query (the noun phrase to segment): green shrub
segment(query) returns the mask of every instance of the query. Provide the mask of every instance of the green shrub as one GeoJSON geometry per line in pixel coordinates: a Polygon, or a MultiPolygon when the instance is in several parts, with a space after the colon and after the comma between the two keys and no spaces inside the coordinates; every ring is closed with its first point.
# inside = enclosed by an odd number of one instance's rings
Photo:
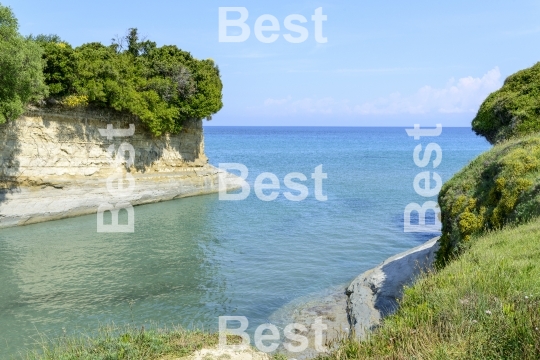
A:
{"type": "Polygon", "coordinates": [[[52,35],[48,36],[44,35],[37,35],[39,36],[29,38],[35,42],[43,49],[44,67],[43,71],[46,83],[49,89],[49,95],[55,97],[68,95],[74,91],[72,83],[74,75],[74,51],[71,45],[61,40],[58,36],[52,35]]]}
{"type": "Polygon", "coordinates": [[[475,159],[458,173],[442,187],[439,197],[442,224],[441,249],[438,254],[438,259],[441,264],[458,250],[464,242],[468,242],[473,235],[481,233],[486,230],[499,229],[510,223],[523,223],[540,214],[540,135],[530,135],[523,138],[504,142],[497,145],[475,159]]]}
{"type": "Polygon", "coordinates": [[[540,62],[530,68],[522,70],[508,77],[505,81],[503,87],[499,90],[489,95],[480,108],[472,123],[473,130],[479,135],[485,136],[489,142],[493,144],[506,139],[522,136],[540,131],[540,62]]]}
{"type": "Polygon", "coordinates": [[[106,46],[100,43],[90,43],[74,48],[56,35],[41,35],[24,38],[18,33],[17,21],[9,8],[0,6],[0,123],[16,118],[24,112],[28,103],[39,101],[50,94],[47,103],[55,106],[76,107],[103,107],[134,115],[156,136],[166,133],[179,133],[185,120],[209,118],[222,108],[222,84],[218,68],[212,60],[196,60],[191,54],[171,45],[159,47],[152,41],[139,41],[137,29],[130,29],[126,37],[115,41],[112,45],[106,46]]]}
{"type": "Polygon", "coordinates": [[[0,123],[17,118],[24,112],[27,103],[39,100],[47,95],[47,88],[45,85],[42,71],[43,65],[41,58],[42,51],[39,46],[29,39],[23,38],[18,32],[18,23],[9,7],[5,7],[0,4],[0,123]]]}
{"type": "Polygon", "coordinates": [[[71,106],[74,99],[86,99],[86,102],[78,102],[76,106],[106,107],[117,111],[129,113],[139,118],[155,136],[165,133],[177,133],[181,131],[183,121],[190,119],[201,119],[210,117],[222,108],[222,84],[218,68],[212,60],[197,60],[189,53],[170,45],[159,47],[152,41],[139,42],[136,29],[131,29],[126,37],[109,46],[98,43],[90,43],[74,48],[56,36],[40,35],[32,39],[43,48],[45,65],[44,69],[45,79],[51,95],[56,99],[55,103],[71,106]]]}

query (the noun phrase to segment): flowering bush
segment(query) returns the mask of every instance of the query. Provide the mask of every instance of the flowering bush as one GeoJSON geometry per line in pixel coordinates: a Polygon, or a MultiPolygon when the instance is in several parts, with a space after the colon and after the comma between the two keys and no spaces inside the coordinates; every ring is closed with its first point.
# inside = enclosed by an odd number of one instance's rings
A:
{"type": "Polygon", "coordinates": [[[516,224],[525,222],[540,214],[540,135],[530,135],[529,136],[501,143],[477,158],[464,168],[442,187],[439,197],[439,201],[443,226],[441,240],[440,260],[447,258],[451,253],[459,249],[461,243],[469,241],[472,235],[488,230],[499,229],[505,225],[512,223],[516,224]]]}

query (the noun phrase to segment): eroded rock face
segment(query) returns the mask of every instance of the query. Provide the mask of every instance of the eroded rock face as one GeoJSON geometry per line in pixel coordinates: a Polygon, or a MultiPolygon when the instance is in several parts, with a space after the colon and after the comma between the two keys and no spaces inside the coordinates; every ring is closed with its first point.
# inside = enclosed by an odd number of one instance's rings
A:
{"type": "Polygon", "coordinates": [[[397,310],[398,306],[397,300],[402,298],[404,286],[411,285],[420,274],[431,269],[439,246],[439,237],[435,237],[424,244],[402,253],[392,256],[376,267],[365,272],[353,280],[346,291],[348,296],[347,305],[347,312],[351,328],[356,336],[361,339],[365,338],[368,333],[380,324],[381,319],[391,314],[397,310]]]}
{"type": "Polygon", "coordinates": [[[203,122],[194,120],[185,124],[184,129],[180,134],[154,137],[134,118],[105,111],[51,111],[32,109],[19,119],[0,125],[0,227],[12,226],[73,216],[95,212],[100,204],[110,201],[127,201],[134,205],[218,191],[218,170],[209,164],[204,152],[203,122]],[[107,189],[106,178],[119,172],[124,174],[128,172],[135,178],[135,189],[130,196],[112,196],[107,189]],[[129,168],[114,161],[115,156],[111,157],[107,151],[111,146],[117,152],[122,143],[132,144],[134,151],[134,162],[129,168]],[[134,123],[135,131],[133,136],[109,138],[100,134],[99,129],[106,129],[108,124],[112,124],[114,129],[127,129],[134,123]]]}
{"type": "Polygon", "coordinates": [[[139,122],[129,117],[100,111],[77,112],[37,111],[28,111],[25,116],[0,126],[0,150],[1,162],[0,175],[3,180],[10,177],[36,179],[46,177],[74,177],[105,176],[117,170],[111,162],[107,150],[110,145],[114,145],[117,150],[122,142],[130,143],[136,150],[135,162],[131,171],[136,173],[173,172],[179,168],[204,166],[207,162],[204,150],[203,132],[201,121],[191,121],[186,124],[181,134],[152,137],[139,122]],[[134,124],[135,132],[132,137],[116,137],[111,140],[100,134],[99,129],[106,129],[108,124],[112,124],[115,129],[128,129],[130,124],[134,124]]]}

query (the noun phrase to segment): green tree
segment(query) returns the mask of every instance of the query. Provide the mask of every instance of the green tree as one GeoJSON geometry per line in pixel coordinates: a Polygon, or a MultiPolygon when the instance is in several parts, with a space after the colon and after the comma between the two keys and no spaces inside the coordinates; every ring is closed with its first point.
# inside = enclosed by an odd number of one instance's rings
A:
{"type": "Polygon", "coordinates": [[[71,45],[64,41],[58,35],[39,35],[34,37],[30,35],[30,39],[40,45],[43,49],[44,66],[43,70],[45,78],[45,82],[48,86],[50,97],[60,97],[69,95],[73,92],[74,70],[75,63],[74,54],[74,50],[71,45]]]}
{"type": "Polygon", "coordinates": [[[141,41],[136,28],[130,28],[124,38],[113,39],[113,43],[108,47],[100,43],[87,43],[74,49],[55,35],[41,35],[31,38],[44,49],[45,79],[51,96],[57,97],[58,103],[65,105],[71,103],[83,104],[95,107],[104,107],[134,115],[156,136],[166,133],[180,133],[184,120],[208,118],[222,108],[222,85],[219,70],[212,60],[196,60],[190,53],[169,45],[158,47],[155,42],[145,40],[141,41]]]}
{"type": "Polygon", "coordinates": [[[10,8],[0,5],[0,123],[17,118],[23,113],[27,104],[32,101],[36,101],[41,99],[47,95],[47,87],[44,82],[43,69],[43,65],[41,57],[42,51],[40,47],[35,42],[30,39],[26,39],[18,33],[18,23],[10,8]]]}

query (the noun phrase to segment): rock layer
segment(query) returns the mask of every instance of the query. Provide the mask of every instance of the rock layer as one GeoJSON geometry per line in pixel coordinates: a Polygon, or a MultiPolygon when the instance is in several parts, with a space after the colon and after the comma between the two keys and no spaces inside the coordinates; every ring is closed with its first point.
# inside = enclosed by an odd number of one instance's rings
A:
{"type": "Polygon", "coordinates": [[[402,298],[404,286],[411,285],[420,274],[431,269],[436,253],[439,248],[439,237],[435,237],[422,245],[389,258],[376,267],[365,272],[353,280],[346,291],[348,296],[347,305],[347,313],[351,329],[358,338],[364,338],[368,333],[379,325],[382,318],[391,314],[398,308],[397,300],[402,298]]]}
{"type": "Polygon", "coordinates": [[[381,319],[397,310],[398,306],[397,300],[402,297],[404,286],[412,284],[422,272],[428,271],[432,267],[436,252],[439,248],[439,236],[419,246],[391,257],[376,267],[369,270],[356,277],[347,287],[343,286],[328,289],[322,294],[315,294],[295,300],[280,309],[270,316],[270,320],[283,327],[289,323],[296,323],[303,324],[309,329],[307,333],[303,333],[309,340],[308,347],[304,352],[295,354],[284,352],[285,355],[299,359],[315,358],[318,354],[314,346],[314,332],[309,328],[316,318],[320,318],[327,327],[325,334],[326,345],[336,346],[335,342],[348,336],[355,336],[361,339],[365,339],[368,333],[380,325],[381,319]]]}
{"type": "MultiPolygon", "coordinates": [[[[102,204],[124,202],[136,205],[213,192],[217,192],[219,170],[209,164],[204,152],[204,140],[202,122],[194,120],[186,123],[182,132],[178,134],[153,137],[142,124],[132,117],[107,111],[68,111],[33,109],[20,118],[0,125],[0,227],[14,226],[92,213],[102,204]],[[125,177],[127,172],[134,178],[135,186],[131,194],[108,191],[107,179],[116,174],[125,177]],[[132,123],[136,130],[132,136],[108,138],[100,134],[99,129],[106,129],[109,123],[116,129],[128,129],[132,123]],[[108,150],[118,151],[122,143],[131,145],[135,151],[131,165],[116,153],[111,156],[108,150]]],[[[129,152],[121,151],[126,159],[130,159],[129,152]]],[[[118,187],[118,182],[108,185],[118,187]]]]}

